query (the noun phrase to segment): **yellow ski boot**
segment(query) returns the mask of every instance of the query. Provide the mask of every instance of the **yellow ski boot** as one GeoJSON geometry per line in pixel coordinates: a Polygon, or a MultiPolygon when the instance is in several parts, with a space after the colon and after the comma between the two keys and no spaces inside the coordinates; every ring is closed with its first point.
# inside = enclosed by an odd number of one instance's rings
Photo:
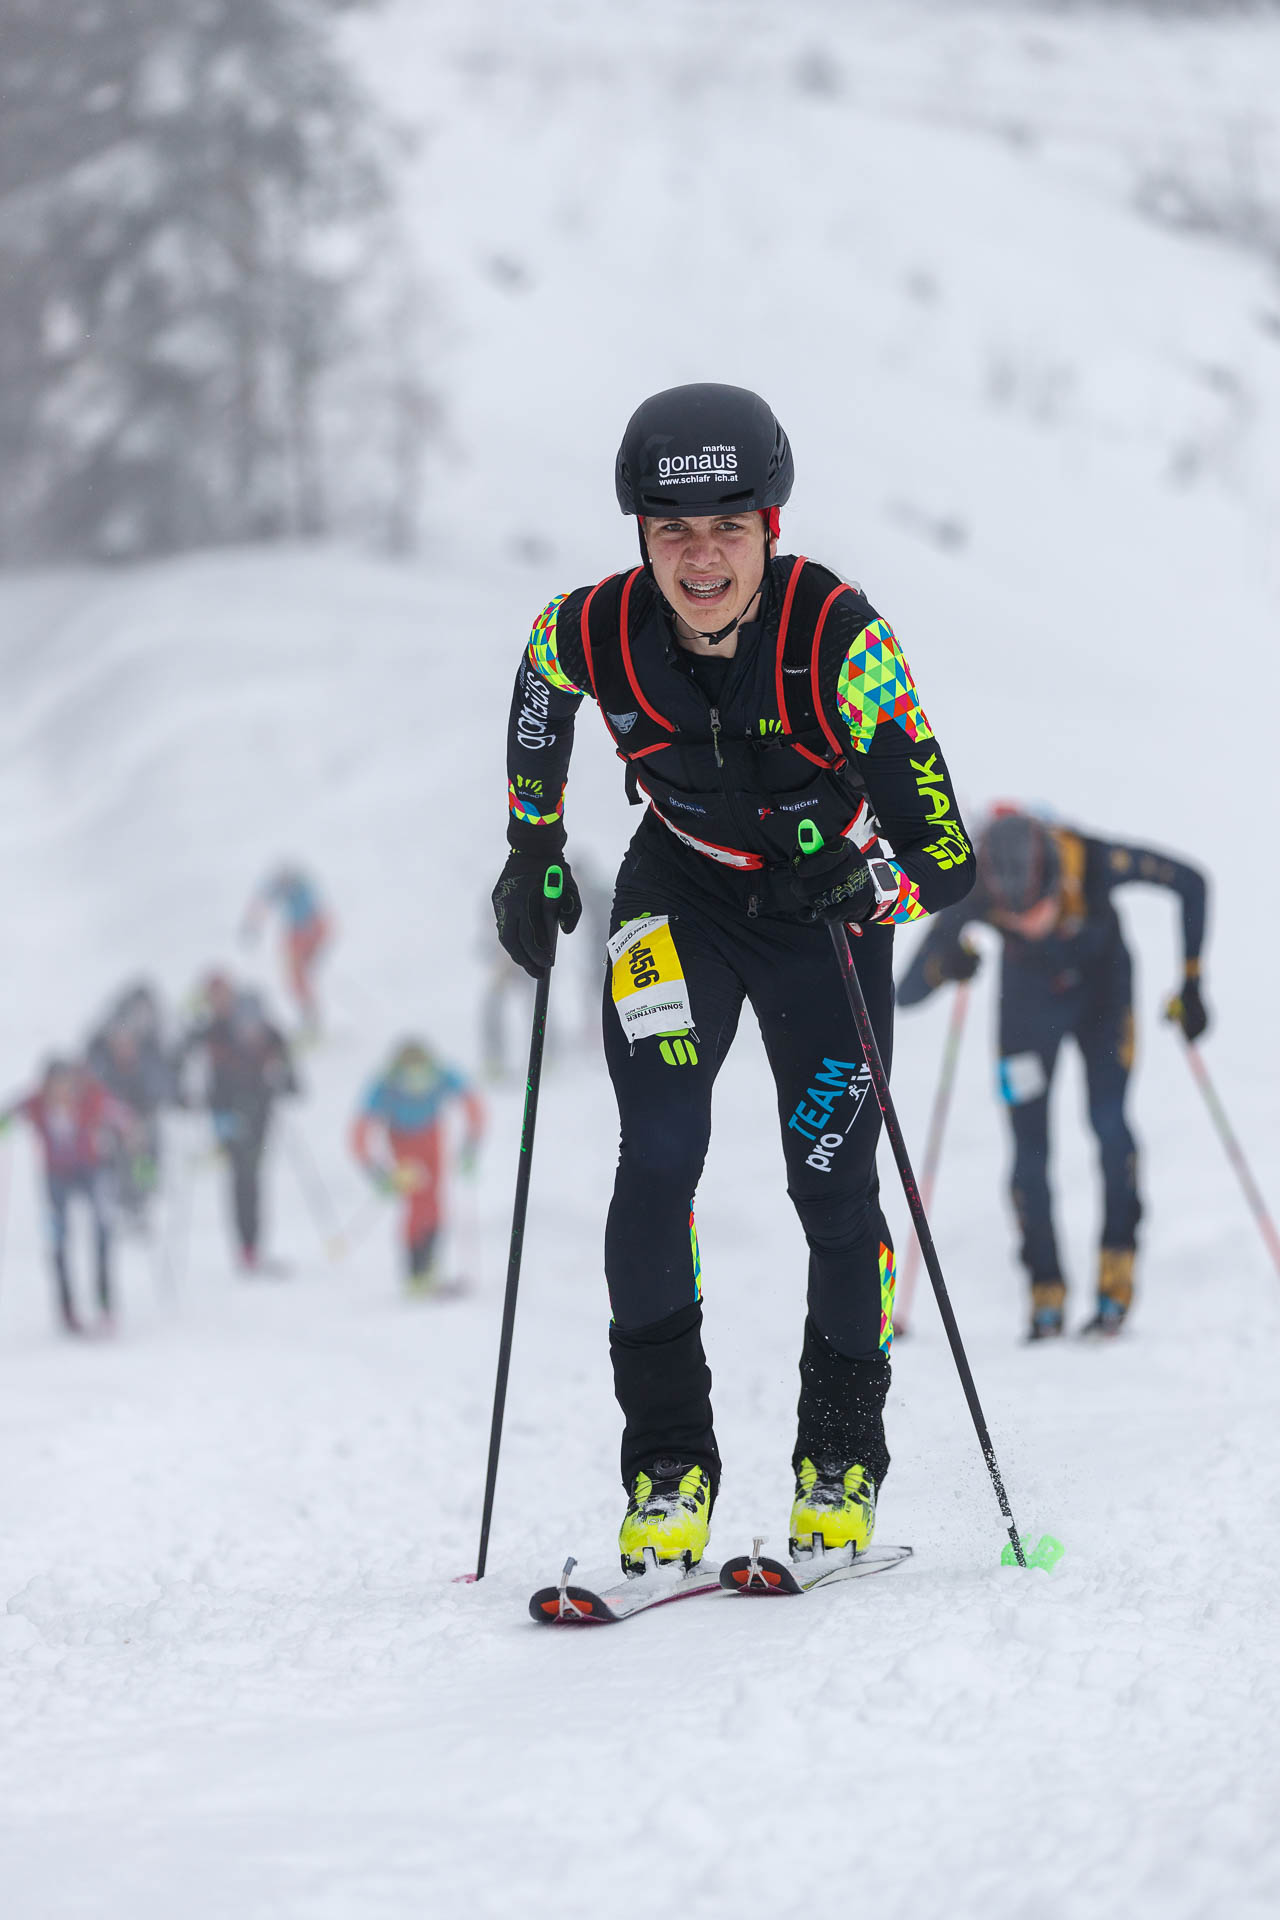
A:
{"type": "Polygon", "coordinates": [[[856,1555],[867,1549],[873,1537],[875,1522],[876,1482],[860,1464],[845,1466],[827,1459],[818,1464],[806,1456],[801,1462],[796,1477],[796,1491],[790,1521],[790,1544],[792,1552],[814,1548],[833,1551],[851,1547],[856,1555]]]}
{"type": "Polygon", "coordinates": [[[699,1564],[708,1540],[713,1496],[710,1477],[702,1466],[691,1466],[663,1457],[635,1474],[619,1538],[622,1566],[628,1576],[645,1572],[648,1552],[661,1564],[682,1561],[688,1569],[699,1564]]]}

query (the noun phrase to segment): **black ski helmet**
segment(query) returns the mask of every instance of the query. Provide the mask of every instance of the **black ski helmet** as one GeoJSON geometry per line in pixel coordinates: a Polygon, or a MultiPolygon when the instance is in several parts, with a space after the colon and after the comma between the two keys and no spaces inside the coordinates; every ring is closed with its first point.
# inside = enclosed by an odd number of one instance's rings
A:
{"type": "Polygon", "coordinates": [[[615,483],[620,510],[627,515],[685,514],[703,516],[721,511],[748,512],[780,508],[790,497],[795,469],[787,436],[765,400],[747,389],[715,383],[694,383],[655,394],[639,405],[626,427],[616,460],[615,483]]]}
{"type": "Polygon", "coordinates": [[[984,832],[978,851],[978,869],[998,908],[1014,915],[1028,912],[1058,889],[1060,864],[1056,840],[1046,824],[1027,814],[1010,811],[998,814],[984,832]]]}

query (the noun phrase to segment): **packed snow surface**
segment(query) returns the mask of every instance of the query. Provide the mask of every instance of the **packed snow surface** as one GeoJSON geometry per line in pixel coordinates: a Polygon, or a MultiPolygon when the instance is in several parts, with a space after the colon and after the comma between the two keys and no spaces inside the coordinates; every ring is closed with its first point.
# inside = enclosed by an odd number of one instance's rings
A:
{"type": "MultiPolygon", "coordinates": [[[[198,1117],[174,1121],[157,1243],[124,1245],[119,1337],[71,1348],[52,1337],[31,1143],[10,1134],[0,1317],[0,1897],[13,1920],[399,1920],[399,1916],[857,1911],[962,1920],[1259,1920],[1280,1910],[1277,1599],[1280,1580],[1279,1286],[1173,1038],[1156,1020],[1179,959],[1170,903],[1135,890],[1121,905],[1137,951],[1142,1055],[1134,1093],[1147,1204],[1135,1325],[1114,1347],[1026,1350],[991,1071],[992,965],[971,1015],[936,1208],[936,1235],[1021,1529],[1066,1542],[1054,1574],[1000,1569],[1001,1523],[932,1303],[896,1357],[879,1538],[916,1548],[905,1569],[789,1603],[702,1598],[599,1633],[538,1632],[524,1604],[573,1552],[584,1575],[609,1576],[620,1506],[599,1255],[617,1125],[587,1007],[596,959],[566,944],[544,1100],[489,1577],[455,1584],[474,1565],[520,1101],[499,1088],[477,1186],[460,1192],[450,1264],[477,1282],[459,1301],[401,1300],[390,1216],[367,1202],[344,1143],[354,1101],[393,1040],[418,1029],[469,1068],[487,967],[482,902],[502,857],[502,725],[522,635],[549,596],[626,562],[631,535],[610,506],[611,454],[629,408],[650,389],[708,375],[763,387],[793,434],[800,475],[783,545],[848,568],[896,625],[968,806],[1016,794],[1093,829],[1180,849],[1212,871],[1207,1059],[1271,1196],[1280,1201],[1271,905],[1280,357],[1277,288],[1247,250],[1143,217],[1138,181],[1176,167],[1220,186],[1237,143],[1274,155],[1277,28],[956,8],[709,5],[640,16],[619,4],[401,6],[352,29],[376,82],[426,137],[409,179],[441,316],[434,376],[448,411],[426,553],[414,568],[318,549],[0,582],[0,829],[9,913],[0,1066],[15,1091],[139,969],[180,1002],[204,963],[228,959],[275,986],[272,955],[233,949],[248,889],[282,853],[313,865],[340,915],[324,1044],[303,1058],[307,1096],[280,1127],[271,1177],[271,1238],[292,1276],[248,1285],[230,1272],[218,1176],[198,1117]],[[329,1202],[315,1219],[303,1182],[312,1157],[329,1202]]],[[[712,1552],[784,1546],[804,1272],[762,1052],[745,1028],[722,1079],[699,1220],[725,1476],[712,1552]]],[[[1072,1061],[1056,1096],[1057,1189],[1079,1321],[1086,1313],[1099,1202],[1072,1061]]],[[[587,712],[568,798],[571,846],[607,870],[631,829],[614,761],[587,712]]],[[[921,1143],[949,1009],[942,997],[899,1023],[895,1081],[910,1142],[921,1143]]],[[[886,1154],[881,1175],[900,1246],[906,1216],[886,1154]]]]}

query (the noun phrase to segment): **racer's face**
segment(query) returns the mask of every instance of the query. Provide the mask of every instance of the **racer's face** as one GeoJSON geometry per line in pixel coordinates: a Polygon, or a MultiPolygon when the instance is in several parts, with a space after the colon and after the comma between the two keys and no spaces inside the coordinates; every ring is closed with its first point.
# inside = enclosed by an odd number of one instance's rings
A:
{"type": "Polygon", "coordinates": [[[747,614],[760,589],[765,561],[766,532],[760,513],[753,512],[692,517],[649,517],[643,527],[657,585],[690,637],[716,632],[747,614]]]}
{"type": "Polygon", "coordinates": [[[1056,924],[1058,915],[1058,903],[1056,895],[1051,894],[1026,912],[1016,913],[1001,911],[997,916],[999,925],[1020,937],[1033,942],[1043,940],[1051,934],[1056,924]]]}

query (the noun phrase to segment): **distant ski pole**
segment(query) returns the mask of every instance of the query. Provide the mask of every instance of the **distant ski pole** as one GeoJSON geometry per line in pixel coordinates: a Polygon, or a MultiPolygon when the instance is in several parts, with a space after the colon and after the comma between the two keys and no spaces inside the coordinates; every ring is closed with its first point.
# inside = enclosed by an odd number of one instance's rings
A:
{"type": "Polygon", "coordinates": [[[0,1140],[0,1280],[2,1280],[6,1245],[10,1194],[11,1166],[11,1149],[8,1137],[0,1140]]]}
{"type": "Polygon", "coordinates": [[[1007,1527],[1016,1564],[1024,1568],[1028,1562],[1015,1523],[988,1429],[948,1293],[899,1123],[860,981],[855,968],[846,928],[840,922],[829,922],[829,930],[890,1144],[896,1161],[908,1205],[985,1462],[1007,1527]]]}
{"type": "MultiPolygon", "coordinates": [[[[502,1432],[529,1192],[551,978],[555,957],[558,922],[553,915],[550,928],[551,962],[536,983],[519,1160],[515,1191],[507,1273],[479,1545],[475,1580],[484,1578],[502,1432]]],[[[564,877],[561,867],[550,866],[544,880],[544,896],[557,903],[563,893],[564,877]]]]}
{"type": "MultiPolygon", "coordinates": [[[[956,987],[925,1147],[920,1201],[926,1214],[932,1206],[947,1118],[961,1047],[971,989],[968,981],[962,981],[956,987]]],[[[899,1310],[895,1317],[895,1333],[904,1334],[908,1331],[920,1259],[920,1242],[914,1228],[905,1260],[896,1304],[899,1310]]]]}
{"type": "Polygon", "coordinates": [[[300,1130],[294,1124],[286,1124],[283,1131],[287,1152],[318,1233],[331,1260],[337,1260],[345,1250],[345,1238],[334,1211],[329,1193],[313,1154],[300,1130]]]}
{"type": "Polygon", "coordinates": [[[1280,1273],[1280,1234],[1268,1210],[1211,1079],[1199,1048],[1194,1042],[1186,1041],[1185,1051],[1189,1066],[1199,1088],[1228,1158],[1237,1174],[1248,1205],[1254,1216],[1273,1262],[1280,1273]]]}

